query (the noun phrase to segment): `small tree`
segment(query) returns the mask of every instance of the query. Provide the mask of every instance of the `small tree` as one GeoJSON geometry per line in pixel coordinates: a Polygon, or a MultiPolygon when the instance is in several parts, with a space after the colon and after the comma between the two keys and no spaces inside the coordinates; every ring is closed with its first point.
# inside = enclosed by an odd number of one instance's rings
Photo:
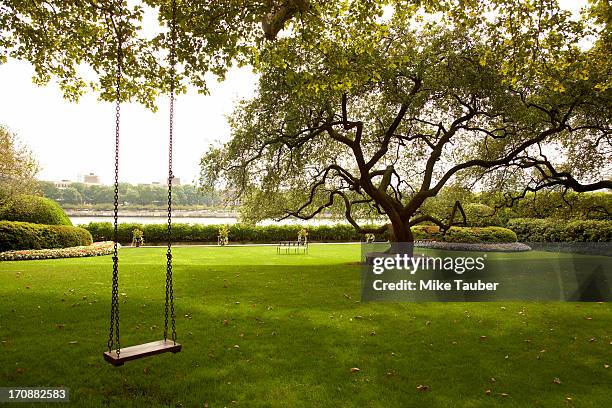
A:
{"type": "Polygon", "coordinates": [[[218,234],[218,244],[219,246],[223,246],[228,245],[229,241],[229,227],[226,225],[222,225],[219,227],[218,234]]]}
{"type": "Polygon", "coordinates": [[[0,204],[2,204],[12,197],[22,194],[31,194],[37,191],[38,185],[35,177],[39,170],[39,166],[31,151],[24,145],[19,140],[15,134],[10,131],[5,127],[0,125],[0,204]]]}
{"type": "Polygon", "coordinates": [[[298,242],[305,244],[307,242],[308,238],[308,230],[305,228],[303,228],[298,231],[298,242]]]}
{"type": "Polygon", "coordinates": [[[132,246],[140,247],[144,242],[144,232],[137,228],[132,231],[133,238],[132,241],[132,246]]]}

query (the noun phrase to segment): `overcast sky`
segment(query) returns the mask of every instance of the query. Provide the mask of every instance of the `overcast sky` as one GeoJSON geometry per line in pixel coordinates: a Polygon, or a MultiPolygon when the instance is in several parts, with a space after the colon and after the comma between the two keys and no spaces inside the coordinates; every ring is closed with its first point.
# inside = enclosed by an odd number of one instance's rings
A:
{"type": "MultiPolygon", "coordinates": [[[[101,176],[102,183],[111,183],[113,176],[114,139],[114,109],[112,104],[100,102],[94,94],[85,95],[77,104],[64,101],[57,86],[53,84],[43,87],[36,86],[31,81],[33,70],[29,63],[18,61],[10,61],[0,66],[0,88],[3,94],[0,100],[0,123],[10,127],[33,151],[43,168],[38,178],[45,180],[77,180],[78,175],[92,172],[101,176]]],[[[214,140],[228,140],[230,133],[225,117],[232,112],[236,101],[253,95],[257,78],[248,68],[231,70],[224,83],[210,82],[210,95],[206,96],[191,92],[178,98],[176,104],[175,129],[174,174],[184,183],[191,182],[197,177],[199,159],[214,140]]],[[[120,180],[133,183],[149,183],[155,181],[164,181],[167,173],[167,138],[168,118],[167,98],[158,100],[159,111],[154,113],[137,104],[122,104],[122,110],[120,180]]],[[[562,6],[576,12],[587,0],[559,0],[562,6]]],[[[148,30],[154,30],[155,19],[145,21],[148,30]]]]}

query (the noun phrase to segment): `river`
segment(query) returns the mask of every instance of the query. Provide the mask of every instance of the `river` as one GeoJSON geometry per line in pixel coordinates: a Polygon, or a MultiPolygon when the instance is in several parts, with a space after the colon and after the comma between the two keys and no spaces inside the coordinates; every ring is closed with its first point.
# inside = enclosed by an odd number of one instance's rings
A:
{"type": "MultiPolygon", "coordinates": [[[[200,224],[204,225],[223,224],[234,224],[238,222],[237,217],[173,217],[173,222],[177,223],[200,224]]],[[[306,221],[295,219],[291,219],[278,222],[273,220],[264,220],[257,225],[269,225],[273,224],[278,225],[296,224],[313,226],[316,225],[325,225],[346,224],[346,221],[342,219],[319,219],[306,221]]],[[[166,217],[146,216],[119,216],[119,223],[159,224],[163,224],[167,222],[166,217]]],[[[74,225],[79,225],[88,224],[92,222],[113,222],[112,216],[69,216],[74,225]]]]}

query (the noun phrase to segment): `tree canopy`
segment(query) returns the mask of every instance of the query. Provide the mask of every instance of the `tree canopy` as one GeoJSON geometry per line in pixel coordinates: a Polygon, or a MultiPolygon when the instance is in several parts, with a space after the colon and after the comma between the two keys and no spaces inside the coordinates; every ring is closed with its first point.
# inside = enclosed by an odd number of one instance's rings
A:
{"type": "MultiPolygon", "coordinates": [[[[147,0],[136,2],[121,0],[4,0],[0,6],[0,64],[10,57],[29,61],[35,68],[35,83],[46,84],[54,77],[67,99],[76,100],[87,90],[98,92],[102,100],[112,101],[115,97],[114,87],[118,44],[120,38],[123,63],[122,96],[123,100],[134,100],[154,109],[156,96],[168,92],[170,85],[168,51],[170,47],[169,22],[172,12],[172,2],[168,0],[147,0]],[[143,21],[147,13],[157,16],[160,26],[157,32],[146,32],[143,21]]],[[[176,19],[177,36],[176,51],[180,69],[178,73],[179,91],[189,83],[203,92],[207,90],[205,75],[211,72],[222,78],[230,65],[252,63],[256,51],[266,39],[274,39],[280,30],[299,17],[302,22],[320,12],[324,12],[327,2],[320,0],[226,0],[194,2],[177,0],[176,19]]]]}

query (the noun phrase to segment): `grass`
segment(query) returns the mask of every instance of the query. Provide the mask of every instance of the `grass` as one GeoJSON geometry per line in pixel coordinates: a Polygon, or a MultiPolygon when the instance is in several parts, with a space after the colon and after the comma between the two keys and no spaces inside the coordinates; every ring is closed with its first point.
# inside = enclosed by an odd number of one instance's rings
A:
{"type": "MultiPolygon", "coordinates": [[[[494,303],[360,303],[359,245],[313,245],[306,256],[276,255],[274,247],[176,248],[174,260],[175,293],[179,339],[183,344],[183,352],[140,360],[115,369],[101,359],[107,343],[111,270],[109,257],[11,262],[0,262],[0,386],[62,386],[70,388],[72,406],[87,407],[208,407],[351,407],[605,407],[612,399],[612,369],[603,366],[612,363],[612,307],[607,303],[514,302],[494,303]],[[428,391],[416,391],[419,385],[427,385],[428,391]]],[[[164,248],[124,248],[120,255],[120,306],[122,345],[126,346],[160,339],[163,323],[164,248]]],[[[503,256],[541,258],[548,254],[535,252],[503,256]]]]}

